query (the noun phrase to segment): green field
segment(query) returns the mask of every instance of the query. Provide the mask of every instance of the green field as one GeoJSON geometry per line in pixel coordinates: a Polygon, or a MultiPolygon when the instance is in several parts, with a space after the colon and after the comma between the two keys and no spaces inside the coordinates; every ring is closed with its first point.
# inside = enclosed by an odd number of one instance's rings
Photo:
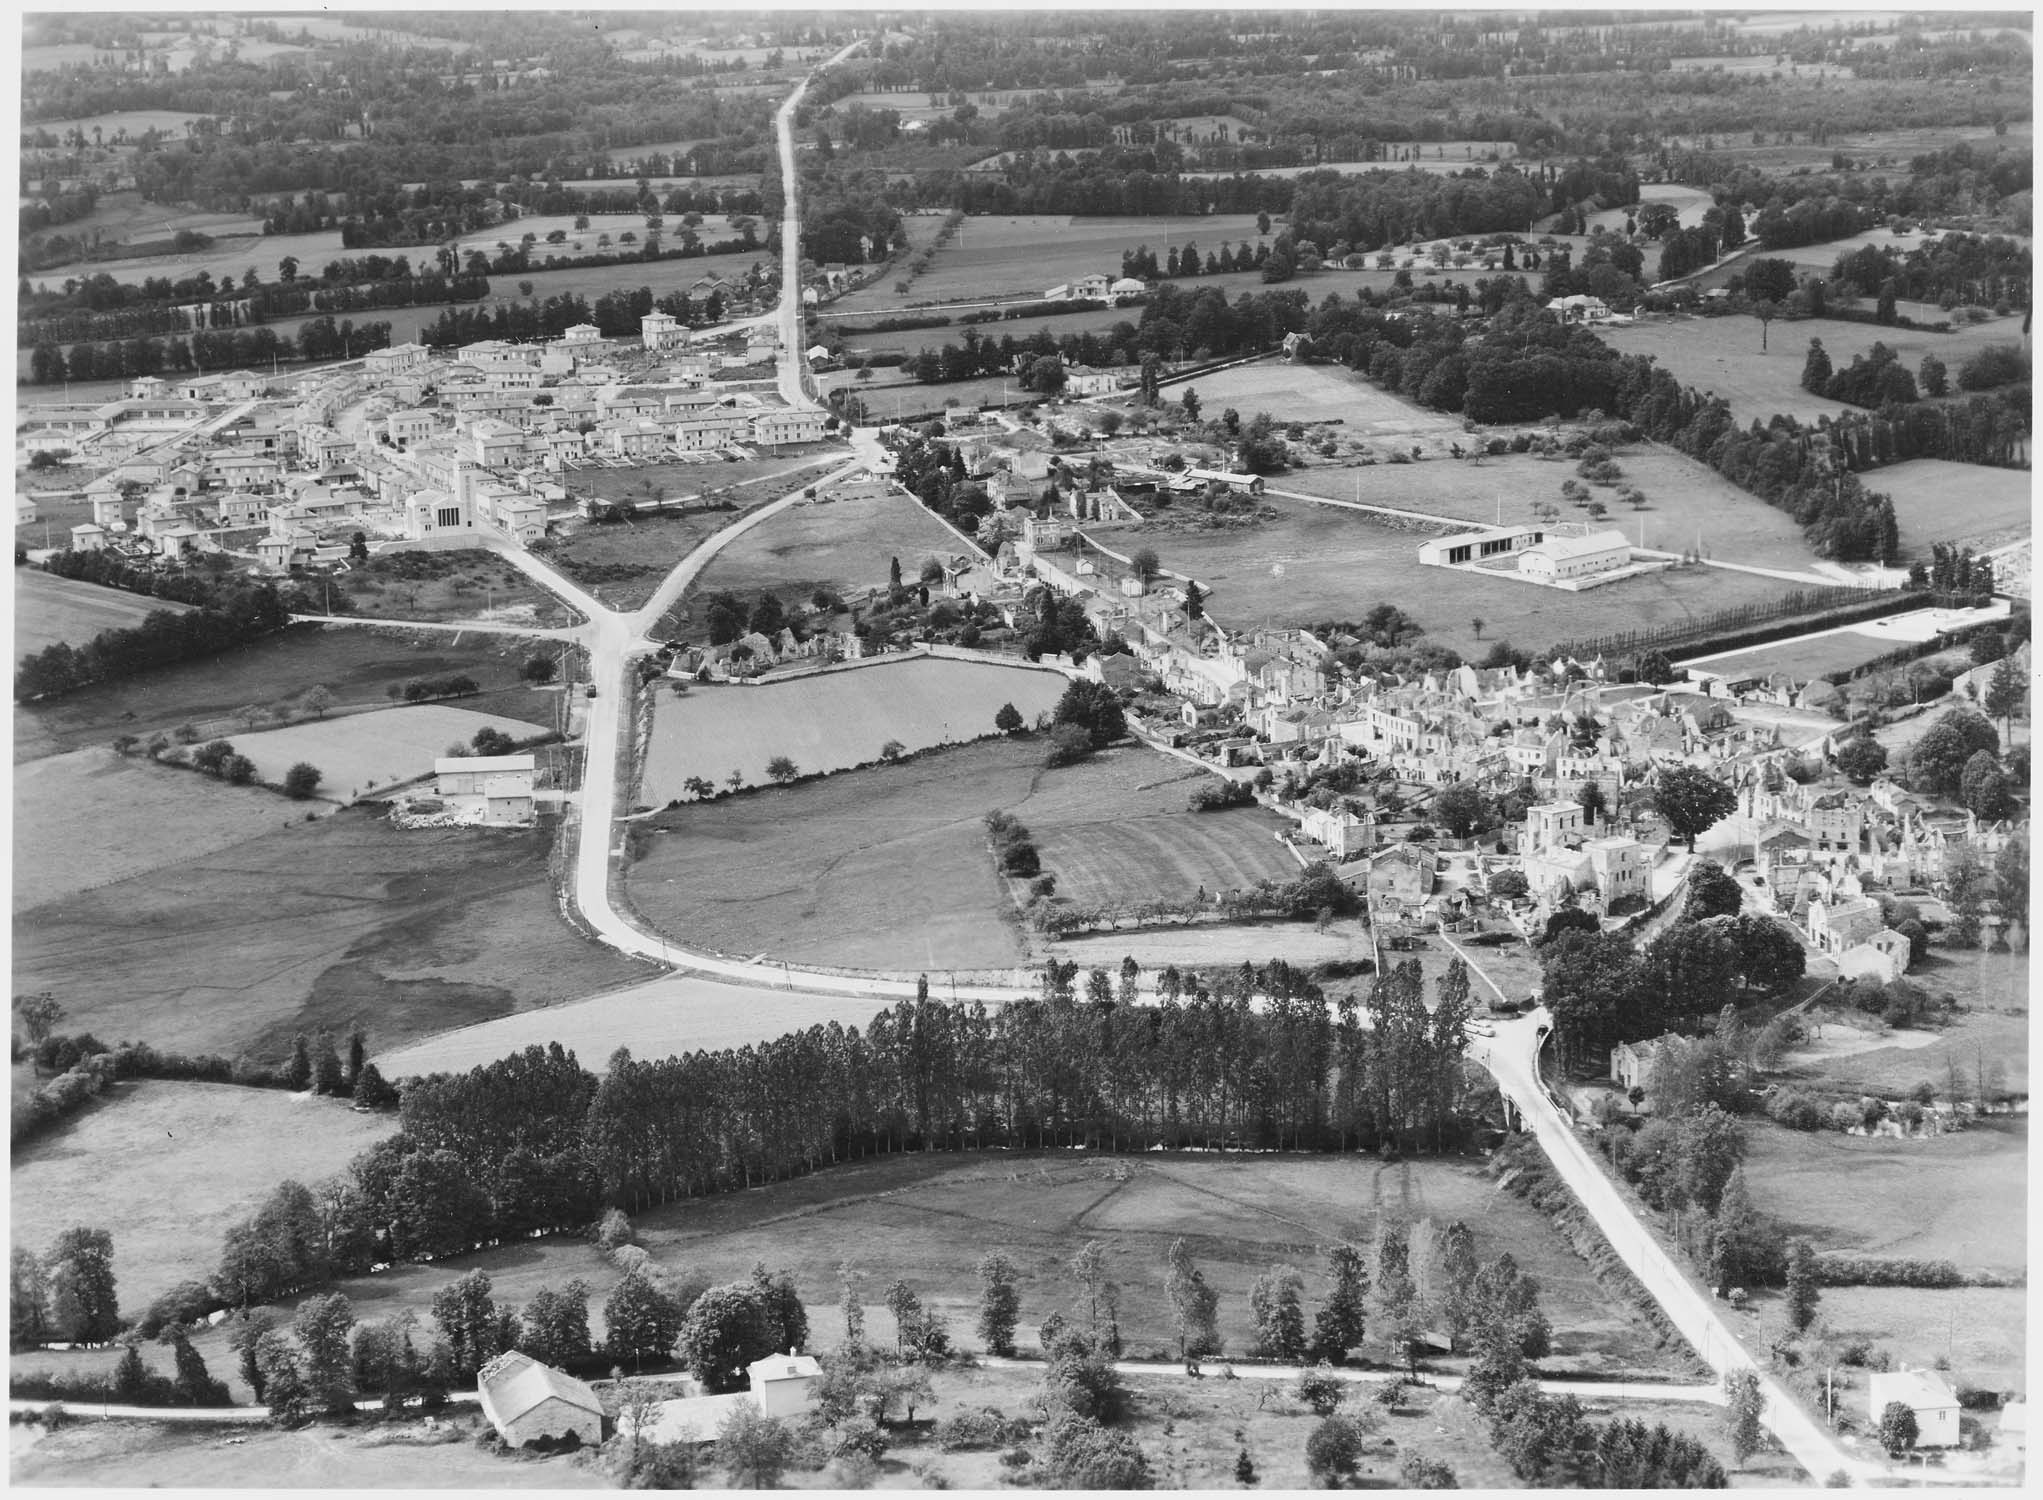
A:
{"type": "Polygon", "coordinates": [[[12,803],[13,903],[17,913],[227,848],[302,817],[303,810],[260,788],[234,786],[189,770],[159,765],[143,757],[123,757],[102,745],[16,765],[12,803]],[[80,808],[91,808],[90,817],[79,817],[80,808]]]}
{"type": "MultiPolygon", "coordinates": [[[[645,974],[647,969],[573,932],[561,922],[548,871],[551,831],[399,830],[366,811],[345,811],[168,863],[159,848],[148,872],[21,914],[14,932],[14,981],[19,991],[54,991],[74,1025],[110,1041],[129,1037],[174,1050],[277,1057],[297,1032],[364,1026],[378,1049],[466,1023],[615,987],[645,974]]],[[[176,836],[174,819],[159,831],[166,844],[176,836]]]]}
{"type": "Polygon", "coordinates": [[[1055,707],[1067,684],[1055,671],[928,658],[892,661],[885,661],[782,683],[714,686],[659,698],[644,762],[638,802],[655,807],[688,796],[682,782],[699,775],[721,784],[736,770],[749,786],[765,783],[767,763],[777,755],[788,755],[804,773],[838,770],[878,758],[883,745],[894,739],[910,751],[991,734],[995,713],[1012,702],[1028,722],[1055,707]]]}
{"type": "MultiPolygon", "coordinates": [[[[1257,625],[1305,625],[1326,620],[1360,620],[1375,603],[1392,602],[1425,625],[1432,638],[1478,659],[1499,637],[1528,650],[1624,627],[1641,627],[1702,617],[1721,609],[1778,598],[1799,586],[1785,581],[1713,568],[1677,568],[1576,593],[1458,570],[1418,568],[1415,550],[1433,531],[1400,529],[1359,514],[1299,501],[1266,500],[1279,517],[1249,529],[1199,533],[1123,531],[1153,544],[1165,569],[1194,576],[1211,594],[1209,610],[1232,629],[1257,625]],[[1479,639],[1471,622],[1479,616],[1485,623],[1479,639]]],[[[1411,471],[1402,466],[1368,472],[1398,475],[1411,471]]]]}
{"type": "MultiPolygon", "coordinates": [[[[1271,836],[1269,814],[1190,814],[1182,764],[1146,750],[1117,749],[1079,767],[1045,772],[1040,739],[971,745],[897,766],[673,810],[649,821],[658,830],[627,875],[629,899],[651,925],[722,953],[914,972],[1008,968],[1024,956],[1004,884],[996,875],[981,819],[995,807],[1012,811],[1037,835],[1046,867],[1100,898],[1102,881],[1146,848],[1169,863],[1131,872],[1142,889],[1180,899],[1262,875],[1291,879],[1297,867],[1271,836]]],[[[1277,952],[1282,935],[1269,931],[1261,946],[1277,952]]]]}
{"type": "Polygon", "coordinates": [[[310,1185],[343,1169],[356,1154],[395,1131],[394,1115],[355,1112],[345,1101],[213,1083],[140,1081],[119,1084],[79,1114],[13,1154],[9,1200],[12,1243],[42,1251],[63,1229],[82,1224],[111,1230],[121,1310],[137,1319],[151,1300],[183,1280],[207,1280],[218,1263],[221,1237],[280,1182],[292,1178],[310,1185]]]}
{"type": "Polygon", "coordinates": [[[909,495],[893,493],[794,506],[753,528],[717,554],[655,632],[667,637],[701,638],[706,628],[692,618],[693,603],[714,592],[728,591],[749,599],[766,590],[799,597],[803,605],[819,586],[843,593],[887,584],[890,559],[899,558],[905,576],[914,577],[923,558],[946,558],[967,550],[958,536],[909,495]]]}
{"type": "Polygon", "coordinates": [[[1913,459],[1874,471],[1864,476],[1868,488],[1891,494],[1899,522],[1904,558],[1928,560],[1932,542],[1943,541],[1992,546],[2030,535],[2032,529],[2033,477],[2030,471],[1979,466],[1936,459],[1913,459]]]}
{"type": "Polygon", "coordinates": [[[13,574],[14,596],[14,653],[18,658],[60,643],[81,646],[103,631],[136,627],[151,613],[160,610],[184,614],[189,606],[54,575],[35,568],[16,568],[13,574]]]}
{"type": "Polygon", "coordinates": [[[1202,413],[1209,418],[1228,408],[1238,409],[1244,422],[1264,411],[1280,422],[1342,421],[1344,435],[1371,441],[1401,440],[1404,445],[1420,440],[1443,454],[1462,431],[1460,418],[1430,411],[1383,391],[1358,374],[1338,365],[1292,365],[1277,361],[1261,361],[1205,375],[1172,389],[1172,399],[1179,399],[1182,389],[1196,389],[1202,413]]]}
{"type": "Polygon", "coordinates": [[[1854,1137],[1831,1131],[1805,1133],[1758,1121],[1747,1122],[1746,1172],[1756,1206],[1780,1219],[1790,1235],[1808,1238],[1815,1248],[1872,1255],[1950,1260],[1964,1272],[2016,1273],[2028,1263],[2028,1245],[2023,1200],[2027,1155],[2024,1126],[2018,1121],[1989,1120],[1962,1132],[1921,1140],[1854,1137]]]}
{"type": "Polygon", "coordinates": [[[554,716],[539,724],[484,714],[448,704],[419,704],[305,722],[232,736],[236,750],[256,762],[259,781],[280,786],[293,764],[309,762],[324,772],[317,796],[341,803],[431,773],[434,761],[456,744],[467,745],[485,727],[516,740],[535,738],[556,722],[554,716]]]}
{"type": "Polygon", "coordinates": [[[15,708],[15,762],[108,742],[123,733],[144,735],[188,722],[228,721],[244,705],[272,707],[293,703],[314,685],[324,684],[333,692],[336,708],[390,705],[388,689],[411,680],[461,674],[475,678],[483,692],[460,701],[463,708],[543,725],[552,723],[558,692],[534,690],[518,675],[534,644],[513,636],[408,631],[398,628],[304,625],[212,657],[154,671],[142,677],[86,688],[54,701],[15,708]]]}
{"type": "Polygon", "coordinates": [[[1691,663],[1700,670],[1732,678],[1785,676],[1798,684],[1831,672],[1846,670],[1896,650],[1895,641],[1842,628],[1813,638],[1791,640],[1691,663]]]}
{"type": "Polygon", "coordinates": [[[1824,319],[1774,321],[1767,333],[1767,352],[1761,350],[1761,326],[1755,318],[1733,315],[1714,317],[1668,315],[1645,318],[1631,326],[1598,329],[1598,337],[1623,354],[1650,354],[1683,384],[1724,397],[1741,425],[1785,413],[1811,424],[1820,416],[1836,417],[1857,408],[1808,393],[1799,385],[1811,338],[1820,339],[1834,369],[1848,366],[1855,354],[1868,353],[1876,342],[1886,344],[1912,373],[1926,354],[1935,353],[1954,375],[1964,362],[1989,344],[2019,340],[2019,318],[1999,318],[1949,333],[1933,333],[1824,319]]]}
{"type": "Polygon", "coordinates": [[[1562,521],[1619,528],[1631,542],[1656,550],[1682,551],[1700,540],[1705,555],[1716,560],[1792,571],[1807,569],[1814,559],[1791,515],[1766,504],[1694,460],[1659,444],[1641,443],[1615,451],[1623,486],[1637,487],[1647,500],[1637,509],[1618,500],[1616,488],[1592,487],[1590,493],[1609,513],[1601,523],[1561,499],[1560,485],[1576,478],[1574,461],[1515,454],[1457,462],[1362,466],[1319,463],[1269,479],[1271,489],[1381,505],[1446,516],[1477,525],[1532,523],[1535,502],[1562,506],[1562,521]]]}

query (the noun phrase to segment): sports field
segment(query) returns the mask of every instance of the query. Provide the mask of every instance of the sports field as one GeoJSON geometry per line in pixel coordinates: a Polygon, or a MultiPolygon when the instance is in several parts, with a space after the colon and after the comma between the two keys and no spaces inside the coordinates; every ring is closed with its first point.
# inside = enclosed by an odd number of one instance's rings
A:
{"type": "Polygon", "coordinates": [[[629,900],[653,928],[732,957],[765,954],[801,962],[902,971],[1007,970],[1026,955],[1004,881],[997,877],[981,819],[989,810],[1008,809],[1035,833],[1046,868],[1099,898],[1115,858],[1146,845],[1160,856],[1158,868],[1139,871],[1124,900],[1145,891],[1180,899],[1260,877],[1293,878],[1296,865],[1270,835],[1271,814],[1182,812],[1188,792],[1183,763],[1143,749],[1117,748],[1079,767],[1045,771],[1040,738],[975,744],[892,767],[673,810],[649,821],[657,829],[627,876],[629,900]]]}
{"type": "Polygon", "coordinates": [[[1868,488],[1891,495],[1900,527],[1903,556],[1928,560],[1933,541],[1998,545],[2032,533],[2033,477],[2030,471],[1979,466],[1936,459],[1912,459],[1869,472],[1862,477],[1868,488]]]}
{"type": "Polygon", "coordinates": [[[890,739],[912,750],[990,734],[996,712],[1011,701],[1028,723],[1055,706],[1067,683],[1054,671],[925,658],[877,663],[783,683],[702,687],[681,695],[659,694],[638,802],[655,807],[689,796],[682,783],[696,775],[722,785],[735,770],[749,786],[767,782],[767,763],[776,756],[790,756],[803,773],[836,770],[875,759],[890,739]]]}
{"type": "Polygon", "coordinates": [[[1843,628],[1810,638],[1791,640],[1693,663],[1700,670],[1734,679],[1761,678],[1781,674],[1798,684],[1831,672],[1850,669],[1896,649],[1896,643],[1843,628]]]}
{"type": "MultiPolygon", "coordinates": [[[[1776,598],[1800,586],[1762,576],[1701,567],[1672,569],[1576,593],[1466,571],[1419,568],[1415,548],[1434,531],[1400,529],[1352,512],[1272,497],[1264,502],[1279,518],[1242,531],[1158,534],[1154,543],[1170,570],[1192,575],[1212,593],[1207,608],[1228,626],[1305,625],[1327,620],[1359,620],[1376,603],[1391,602],[1423,623],[1433,639],[1477,658],[1499,637],[1528,650],[1609,630],[1613,619],[1640,626],[1698,617],[1735,605],[1776,598]],[[1479,635],[1472,625],[1477,617],[1485,623],[1479,635]]],[[[1371,474],[1402,475],[1402,466],[1366,471],[1371,474]]]]}
{"type": "Polygon", "coordinates": [[[887,584],[890,561],[898,558],[905,578],[914,578],[925,557],[948,558],[968,550],[958,536],[908,495],[894,492],[880,495],[796,505],[753,528],[717,554],[657,630],[667,636],[701,635],[706,627],[694,621],[694,606],[707,595],[724,590],[749,599],[766,590],[800,598],[803,605],[819,586],[840,592],[887,584]]]}
{"type": "Polygon", "coordinates": [[[250,1213],[275,1184],[293,1177],[310,1185],[343,1168],[354,1155],[396,1130],[394,1114],[355,1113],[346,1101],[212,1083],[136,1081],[114,1085],[110,1093],[13,1155],[9,1202],[12,1243],[41,1251],[63,1230],[75,1225],[105,1227],[113,1233],[115,1270],[123,1313],[137,1318],[151,1299],[184,1280],[207,1280],[216,1267],[223,1232],[250,1213]]]}
{"type": "Polygon", "coordinates": [[[149,613],[161,610],[184,614],[189,606],[90,583],[58,577],[35,567],[14,569],[14,653],[17,659],[59,643],[81,646],[103,631],[139,626],[149,613]]]}
{"type": "Polygon", "coordinates": [[[1954,374],[1963,363],[1989,344],[2018,340],[2019,317],[1999,318],[1948,333],[1932,333],[1826,319],[1776,320],[1767,331],[1767,351],[1761,352],[1761,323],[1747,316],[1702,317],[1667,315],[1646,318],[1633,325],[1598,329],[1598,337],[1622,353],[1651,354],[1683,384],[1725,397],[1740,424],[1785,413],[1811,424],[1822,414],[1834,417],[1857,408],[1810,394],[1799,385],[1811,338],[1820,339],[1834,369],[1847,367],[1856,354],[1869,353],[1875,343],[1885,343],[1912,373],[1925,354],[1934,353],[1954,374]]]}
{"type": "Polygon", "coordinates": [[[433,761],[457,744],[467,745],[485,727],[515,739],[535,738],[547,727],[443,704],[416,704],[374,712],[307,721],[281,728],[232,735],[235,750],[255,761],[260,781],[280,785],[292,765],[308,761],[324,773],[317,796],[340,803],[432,772],[433,761]]]}
{"type": "MultiPolygon", "coordinates": [[[[169,863],[153,855],[151,871],[16,916],[13,979],[22,993],[48,989],[59,996],[75,1028],[185,1051],[281,1057],[295,1032],[364,1025],[375,1048],[522,1009],[619,987],[648,969],[572,932],[561,920],[549,873],[550,832],[465,829],[403,831],[364,810],[277,825],[259,837],[169,863]]],[[[253,790],[281,811],[299,806],[253,790]]]]}

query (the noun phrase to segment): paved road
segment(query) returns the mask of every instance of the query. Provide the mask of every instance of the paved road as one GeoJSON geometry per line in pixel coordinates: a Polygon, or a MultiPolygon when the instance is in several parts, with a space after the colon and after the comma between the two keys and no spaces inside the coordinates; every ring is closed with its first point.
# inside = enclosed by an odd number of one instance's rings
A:
{"type": "Polygon", "coordinates": [[[1494,1038],[1471,1037],[1469,1054],[1492,1074],[1557,1171],[1594,1219],[1618,1255],[1706,1363],[1720,1375],[1737,1368],[1757,1372],[1766,1401],[1764,1421],[1782,1445],[1811,1476],[1821,1479],[1843,1469],[1858,1484],[1886,1477],[1887,1466],[1851,1455],[1755,1361],[1724,1322],[1716,1306],[1647,1231],[1584,1146],[1538,1076],[1538,1052],[1552,1019],[1543,1008],[1515,1020],[1498,1022],[1494,1038]]]}

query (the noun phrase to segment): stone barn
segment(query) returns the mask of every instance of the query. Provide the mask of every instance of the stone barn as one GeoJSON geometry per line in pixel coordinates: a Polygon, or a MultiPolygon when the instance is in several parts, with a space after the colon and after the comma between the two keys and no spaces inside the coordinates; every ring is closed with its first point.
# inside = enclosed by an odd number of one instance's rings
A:
{"type": "Polygon", "coordinates": [[[479,1372],[478,1389],[482,1411],[505,1443],[515,1448],[538,1442],[562,1443],[571,1438],[583,1446],[599,1446],[603,1437],[604,1411],[590,1385],[514,1350],[494,1358],[479,1372]]]}

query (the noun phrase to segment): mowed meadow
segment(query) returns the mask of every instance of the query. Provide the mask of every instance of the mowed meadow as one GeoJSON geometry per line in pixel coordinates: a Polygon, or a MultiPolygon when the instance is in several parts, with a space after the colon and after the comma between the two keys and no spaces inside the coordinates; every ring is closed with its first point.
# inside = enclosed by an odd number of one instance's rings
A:
{"type": "Polygon", "coordinates": [[[697,775],[722,785],[735,771],[748,786],[766,782],[768,762],[785,755],[804,773],[834,771],[876,759],[891,740],[911,751],[990,735],[997,710],[1011,702],[1029,723],[1055,706],[1067,683],[1054,671],[931,658],[900,661],[881,659],[862,666],[847,667],[786,682],[701,687],[657,696],[652,733],[646,749],[638,801],[656,807],[690,796],[683,783],[697,775]]]}
{"type": "MultiPolygon", "coordinates": [[[[984,814],[1007,810],[1029,827],[1062,891],[1084,901],[1191,900],[1202,884],[1209,892],[1296,877],[1297,863],[1273,836],[1276,818],[1258,809],[1192,814],[1186,803],[1200,773],[1155,751],[1120,747],[1077,766],[1047,770],[1042,739],[1032,736],[957,747],[900,764],[668,810],[647,821],[625,883],[631,905],[652,927],[721,953],[914,973],[1009,969],[1031,955],[985,837],[984,814]]],[[[1284,931],[1266,928],[1268,956],[1283,951],[1284,931]]]]}

